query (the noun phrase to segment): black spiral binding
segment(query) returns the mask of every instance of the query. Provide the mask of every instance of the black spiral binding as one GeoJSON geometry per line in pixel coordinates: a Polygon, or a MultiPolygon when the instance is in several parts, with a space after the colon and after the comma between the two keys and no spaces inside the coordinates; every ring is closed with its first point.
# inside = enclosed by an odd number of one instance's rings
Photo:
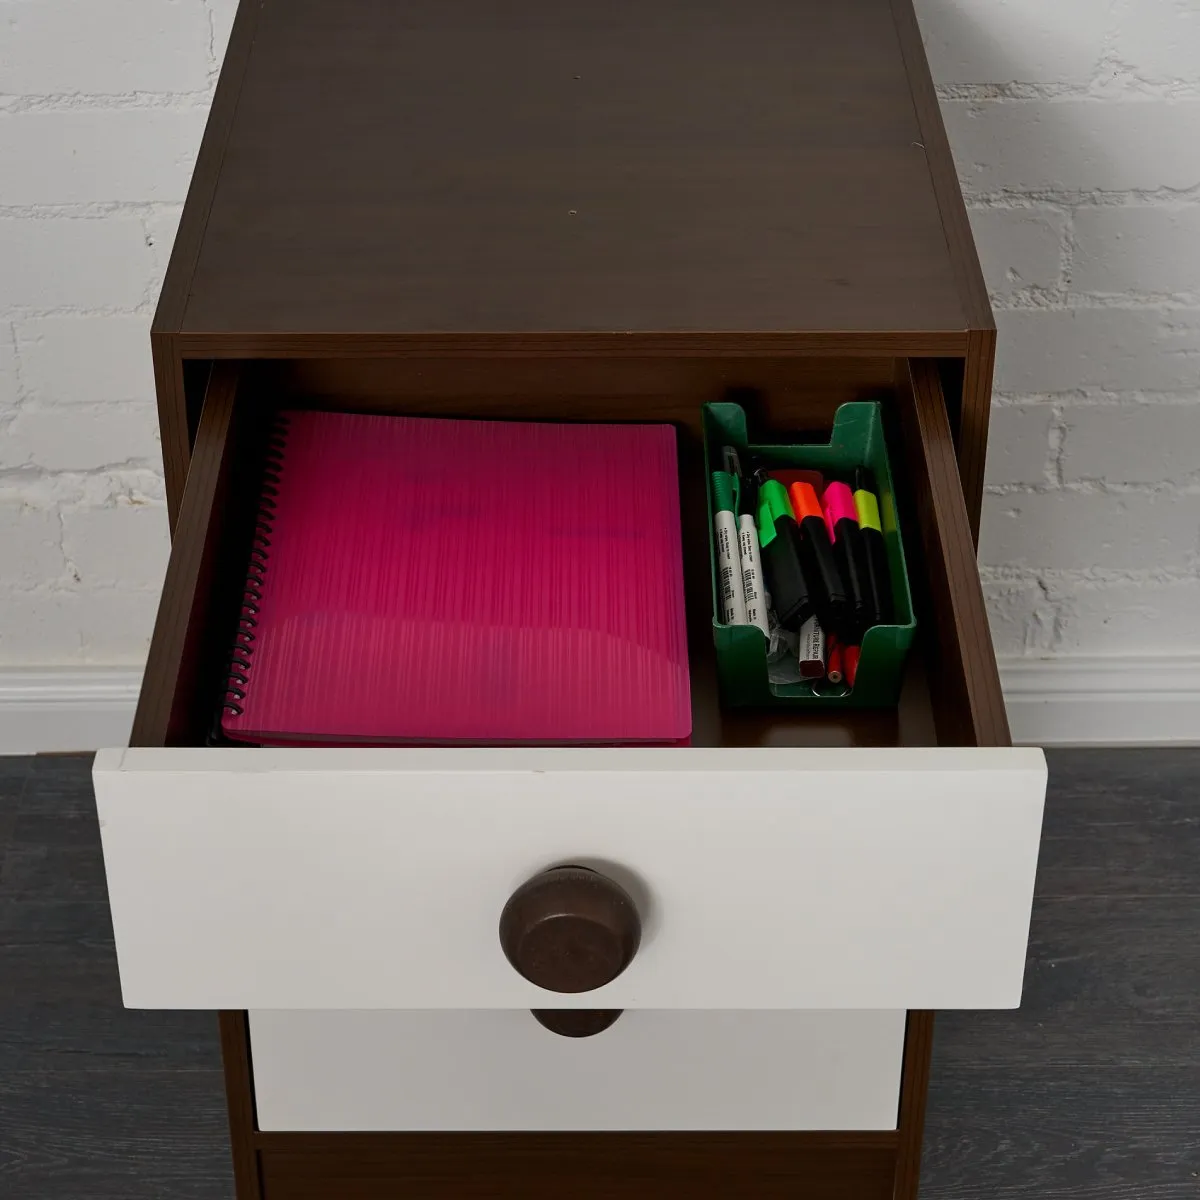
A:
{"type": "Polygon", "coordinates": [[[245,585],[222,705],[223,710],[237,716],[241,715],[251,674],[258,616],[261,606],[268,565],[289,422],[287,416],[279,415],[267,439],[262,485],[249,558],[245,585]]]}

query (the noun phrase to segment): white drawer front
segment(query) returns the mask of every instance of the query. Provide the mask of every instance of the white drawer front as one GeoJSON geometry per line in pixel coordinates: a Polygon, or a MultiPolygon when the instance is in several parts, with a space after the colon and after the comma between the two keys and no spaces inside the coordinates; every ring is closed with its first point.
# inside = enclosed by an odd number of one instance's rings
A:
{"type": "Polygon", "coordinates": [[[549,1130],[881,1130],[896,1128],[906,1014],[902,1012],[630,1011],[597,1037],[572,1039],[548,1032],[526,1011],[330,1012],[252,1011],[249,1016],[258,1126],[269,1131],[549,1130]]]}
{"type": "Polygon", "coordinates": [[[131,1008],[865,1008],[1010,1007],[1019,1004],[1045,786],[1041,751],[1018,749],[655,749],[391,750],[143,749],[100,753],[94,775],[123,994],[131,1008]],[[566,862],[611,869],[640,901],[643,943],[628,970],[600,990],[560,997],[518,976],[502,954],[496,927],[504,904],[517,885],[548,866],[566,862]]]}

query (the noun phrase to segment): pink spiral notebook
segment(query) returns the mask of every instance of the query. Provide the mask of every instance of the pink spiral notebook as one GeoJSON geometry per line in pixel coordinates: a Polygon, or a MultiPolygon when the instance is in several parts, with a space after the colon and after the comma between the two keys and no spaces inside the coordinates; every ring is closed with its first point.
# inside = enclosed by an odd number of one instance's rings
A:
{"type": "Polygon", "coordinates": [[[688,738],[691,726],[675,433],[666,425],[582,425],[430,419],[295,411],[281,414],[274,436],[221,726],[228,739],[268,744],[672,742],[688,738]]]}

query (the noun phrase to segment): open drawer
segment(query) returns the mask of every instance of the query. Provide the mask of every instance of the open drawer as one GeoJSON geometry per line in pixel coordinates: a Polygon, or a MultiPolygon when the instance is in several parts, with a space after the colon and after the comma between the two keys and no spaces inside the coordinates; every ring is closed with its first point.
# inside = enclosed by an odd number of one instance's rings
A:
{"type": "MultiPolygon", "coordinates": [[[[271,749],[207,747],[244,576],[271,391],[232,363],[215,367],[198,431],[130,750],[103,751],[96,760],[95,783],[124,1001],[134,1007],[297,1009],[412,1008],[868,1008],[1009,1007],[1019,1002],[1045,787],[1041,752],[1010,747],[946,411],[932,363],[902,360],[887,405],[920,631],[897,710],[726,712],[718,705],[708,609],[707,542],[695,412],[610,397],[569,412],[588,419],[670,419],[679,422],[694,724],[693,746],[669,748],[385,749],[271,749]],[[507,963],[496,930],[505,901],[531,874],[562,863],[597,867],[627,887],[642,917],[642,944],[625,972],[598,990],[565,995],[535,987],[507,963]]],[[[819,411],[805,389],[781,390],[765,418],[782,428],[811,426],[819,411]]],[[[436,410],[544,418],[553,410],[462,401],[436,410]]],[[[421,411],[407,396],[374,405],[421,411]]]]}

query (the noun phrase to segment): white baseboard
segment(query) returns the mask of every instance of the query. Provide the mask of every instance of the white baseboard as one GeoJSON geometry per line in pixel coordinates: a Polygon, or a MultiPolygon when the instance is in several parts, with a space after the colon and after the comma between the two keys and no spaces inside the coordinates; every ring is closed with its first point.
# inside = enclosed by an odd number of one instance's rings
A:
{"type": "Polygon", "coordinates": [[[999,666],[1013,742],[1035,745],[1107,745],[1200,744],[1200,654],[1180,657],[1130,658],[1099,656],[1034,659],[1000,657],[999,666]]]}
{"type": "Polygon", "coordinates": [[[93,750],[105,746],[127,745],[142,674],[138,668],[47,668],[30,670],[0,669],[0,755],[93,750]]]}
{"type": "MultiPolygon", "coordinates": [[[[1054,659],[1000,658],[999,666],[1014,742],[1033,745],[1126,744],[1200,744],[1200,655],[1182,658],[1071,657],[1054,659]]],[[[137,668],[51,668],[35,670],[0,670],[0,755],[63,751],[83,751],[127,744],[141,677],[137,668]]]]}

